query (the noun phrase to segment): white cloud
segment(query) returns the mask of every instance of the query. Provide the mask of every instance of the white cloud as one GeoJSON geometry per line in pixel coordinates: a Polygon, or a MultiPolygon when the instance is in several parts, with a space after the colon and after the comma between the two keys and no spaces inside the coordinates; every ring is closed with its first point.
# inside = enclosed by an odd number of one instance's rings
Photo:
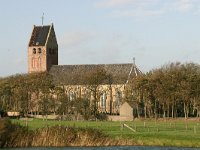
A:
{"type": "Polygon", "coordinates": [[[191,10],[192,10],[192,9],[197,1],[195,0],[176,0],[174,3],[174,10],[176,10],[180,12],[187,12],[191,10]]]}
{"type": "Polygon", "coordinates": [[[95,4],[96,7],[101,8],[107,8],[116,7],[131,6],[129,5],[134,6],[139,6],[137,7],[143,6],[155,4],[159,2],[161,0],[102,0],[96,3],[95,4]]]}
{"type": "Polygon", "coordinates": [[[127,5],[132,3],[138,0],[101,0],[101,1],[96,3],[95,6],[98,7],[110,7],[122,5],[127,5]]]}
{"type": "Polygon", "coordinates": [[[25,63],[25,60],[20,58],[18,58],[13,62],[17,65],[21,65],[25,63]]]}
{"type": "Polygon", "coordinates": [[[152,16],[156,16],[160,15],[164,13],[164,11],[160,10],[149,10],[137,9],[139,10],[134,10],[120,11],[116,11],[111,14],[112,16],[117,17],[143,17],[152,16]]]}
{"type": "MultiPolygon", "coordinates": [[[[62,64],[66,63],[66,56],[71,56],[67,58],[67,63],[74,64],[86,64],[91,63],[91,62],[96,64],[101,63],[116,63],[125,62],[123,63],[131,62],[133,56],[137,56],[140,55],[140,51],[144,51],[143,48],[139,42],[133,37],[132,38],[132,34],[128,36],[126,34],[119,32],[112,32],[112,34],[105,32],[95,31],[93,31],[89,32],[79,32],[77,33],[75,32],[71,34],[67,33],[66,34],[65,38],[62,39],[66,42],[61,43],[66,45],[60,45],[62,46],[62,52],[61,50],[59,54],[60,56],[59,63],[62,64]],[[129,53],[130,48],[134,47],[135,49],[129,53]],[[70,36],[73,35],[74,37],[70,40],[70,36]],[[67,42],[68,39],[69,41],[67,42]]],[[[144,54],[144,52],[141,53],[144,54]]]]}
{"type": "Polygon", "coordinates": [[[197,9],[193,14],[196,15],[200,15],[200,6],[198,6],[197,9]]]}
{"type": "Polygon", "coordinates": [[[101,1],[97,3],[96,2],[96,7],[101,8],[110,8],[111,10],[110,14],[114,17],[138,17],[155,16],[160,15],[165,12],[161,11],[163,10],[160,10],[152,8],[153,7],[155,7],[158,3],[159,5],[160,0],[103,0],[105,1],[101,1]],[[120,8],[120,9],[117,8],[121,7],[120,8]]]}
{"type": "Polygon", "coordinates": [[[169,0],[165,1],[161,0],[104,0],[97,2],[95,6],[98,8],[104,8],[110,9],[110,12],[111,16],[118,17],[142,17],[155,16],[162,15],[168,13],[175,13],[173,12],[184,13],[195,12],[196,10],[196,14],[199,13],[197,6],[200,6],[200,0],[169,0]]]}
{"type": "Polygon", "coordinates": [[[79,45],[91,39],[92,39],[92,38],[94,35],[95,34],[89,31],[88,32],[86,31],[76,31],[74,32],[69,32],[64,34],[61,38],[60,40],[59,38],[60,43],[58,44],[62,46],[60,47],[70,47],[79,45]]]}

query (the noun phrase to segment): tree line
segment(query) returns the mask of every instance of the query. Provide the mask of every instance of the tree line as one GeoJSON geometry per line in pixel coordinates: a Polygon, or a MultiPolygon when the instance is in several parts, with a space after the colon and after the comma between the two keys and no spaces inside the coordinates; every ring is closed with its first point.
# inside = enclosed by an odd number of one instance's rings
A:
{"type": "Polygon", "coordinates": [[[104,119],[106,115],[102,115],[98,110],[98,103],[100,98],[101,92],[100,87],[103,82],[111,77],[105,73],[105,71],[101,69],[97,69],[90,72],[85,79],[87,82],[86,88],[88,92],[81,96],[77,95],[72,95],[68,93],[65,85],[56,85],[54,82],[53,76],[46,72],[29,74],[20,74],[8,77],[2,78],[0,80],[0,112],[22,112],[23,116],[34,115],[41,115],[46,116],[44,115],[54,114],[59,115],[68,119],[68,115],[71,114],[75,116],[82,115],[85,120],[96,118],[100,119],[104,119]],[[91,102],[91,94],[93,99],[91,102]]]}
{"type": "MultiPolygon", "coordinates": [[[[66,116],[70,113],[77,117],[80,113],[87,121],[90,117],[96,118],[101,117],[101,113],[98,110],[98,104],[102,91],[101,85],[107,80],[109,84],[109,88],[111,97],[110,102],[110,112],[106,112],[112,115],[112,105],[113,101],[112,92],[112,75],[107,73],[103,70],[93,70],[86,78],[87,83],[86,88],[88,92],[81,96],[75,96],[72,101],[70,93],[66,93],[65,85],[55,85],[53,77],[49,74],[45,72],[44,73],[30,74],[21,74],[3,78],[0,78],[0,112],[15,111],[22,112],[25,116],[29,114],[42,114],[40,115],[56,114],[62,116],[66,116]],[[92,101],[91,98],[91,92],[92,94],[92,101]]],[[[190,63],[180,64],[182,63],[171,63],[156,69],[154,69],[144,74],[141,74],[129,80],[125,87],[124,96],[121,101],[122,103],[126,101],[133,107],[134,117],[156,118],[163,117],[163,118],[170,117],[174,118],[177,117],[199,117],[200,113],[200,67],[198,64],[190,63]]]]}
{"type": "Polygon", "coordinates": [[[193,117],[199,117],[200,113],[200,67],[198,64],[190,63],[182,64],[178,62],[176,63],[171,63],[163,66],[158,69],[154,69],[131,80],[131,81],[126,89],[126,99],[134,108],[134,117],[143,117],[147,118],[148,117],[153,118],[164,117],[162,118],[170,117],[174,118],[179,117],[186,117],[184,118],[193,117]]]}

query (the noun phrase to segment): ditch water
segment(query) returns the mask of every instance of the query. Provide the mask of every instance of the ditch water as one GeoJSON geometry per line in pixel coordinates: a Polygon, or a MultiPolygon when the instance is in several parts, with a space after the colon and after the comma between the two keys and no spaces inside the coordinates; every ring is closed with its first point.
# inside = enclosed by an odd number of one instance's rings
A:
{"type": "MultiPolygon", "coordinates": [[[[55,148],[13,148],[9,150],[27,150],[25,149],[30,150],[200,150],[200,148],[186,148],[170,147],[156,147],[140,146],[118,146],[114,147],[71,147],[55,148]]],[[[8,150],[7,148],[5,149],[1,149],[4,150],[8,150]]]]}

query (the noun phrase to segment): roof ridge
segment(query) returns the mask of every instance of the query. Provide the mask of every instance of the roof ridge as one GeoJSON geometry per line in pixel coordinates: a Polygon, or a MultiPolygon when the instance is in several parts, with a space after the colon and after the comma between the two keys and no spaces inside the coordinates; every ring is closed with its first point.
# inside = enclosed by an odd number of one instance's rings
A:
{"type": "Polygon", "coordinates": [[[72,64],[64,65],[66,64],[62,65],[52,65],[55,66],[59,67],[64,66],[92,66],[105,65],[134,65],[131,63],[114,63],[112,64],[72,64]]]}
{"type": "Polygon", "coordinates": [[[34,25],[34,27],[50,27],[52,25],[37,25],[39,26],[34,25]]]}

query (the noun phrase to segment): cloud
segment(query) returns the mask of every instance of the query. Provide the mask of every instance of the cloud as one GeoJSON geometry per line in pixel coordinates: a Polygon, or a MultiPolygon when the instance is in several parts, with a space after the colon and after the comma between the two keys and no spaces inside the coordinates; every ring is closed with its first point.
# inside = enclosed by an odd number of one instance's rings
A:
{"type": "Polygon", "coordinates": [[[160,1],[161,0],[105,0],[103,1],[97,2],[95,6],[98,8],[110,9],[110,16],[115,17],[140,17],[153,16],[157,16],[163,14],[164,12],[163,10],[156,8],[160,1]]]}
{"type": "Polygon", "coordinates": [[[20,58],[18,58],[13,62],[17,65],[21,65],[25,63],[25,60],[20,58]]]}
{"type": "Polygon", "coordinates": [[[200,15],[200,6],[198,6],[197,9],[193,14],[196,15],[200,15]]]}
{"type": "Polygon", "coordinates": [[[198,0],[169,0],[165,1],[161,0],[103,0],[101,1],[100,1],[95,4],[96,8],[101,9],[109,9],[112,17],[145,17],[156,16],[171,13],[188,13],[193,11],[197,13],[195,14],[199,13],[198,7],[196,6],[200,6],[200,1],[198,0]]]}
{"type": "Polygon", "coordinates": [[[160,10],[145,10],[139,9],[137,10],[132,10],[122,11],[118,11],[112,12],[112,13],[111,15],[115,17],[141,17],[154,16],[158,16],[164,13],[164,11],[160,10]]]}
{"type": "Polygon", "coordinates": [[[143,47],[140,42],[133,37],[132,34],[128,35],[120,32],[119,31],[110,33],[97,31],[91,31],[87,32],[72,32],[70,35],[69,33],[65,33],[66,37],[63,37],[64,42],[62,44],[62,48],[60,49],[66,49],[59,52],[60,57],[59,58],[60,64],[64,64],[64,61],[66,64],[66,56],[67,58],[67,63],[74,64],[103,63],[110,63],[131,62],[133,56],[137,56],[141,54],[141,53],[144,54],[144,50],[143,47]],[[73,38],[69,39],[72,34],[73,38]],[[129,50],[132,49],[134,46],[134,50],[129,50]],[[67,40],[71,40],[69,41],[67,43],[67,40]]]}
{"type": "Polygon", "coordinates": [[[73,32],[68,32],[64,34],[61,38],[60,40],[59,38],[60,43],[58,44],[62,47],[71,47],[79,45],[84,43],[85,42],[91,40],[94,35],[94,33],[89,31],[71,31],[73,32]]]}
{"type": "Polygon", "coordinates": [[[192,9],[197,1],[195,0],[176,0],[174,3],[174,10],[181,12],[189,12],[191,9],[192,11],[192,9]]]}
{"type": "Polygon", "coordinates": [[[71,62],[76,63],[84,63],[82,62],[89,63],[104,63],[104,61],[109,62],[114,59],[118,57],[119,53],[119,49],[118,46],[120,45],[122,38],[120,32],[118,35],[118,33],[110,35],[103,32],[104,33],[100,33],[97,31],[84,31],[86,32],[80,31],[82,32],[77,32],[65,33],[65,37],[64,35],[62,39],[62,43],[61,47],[68,50],[66,51],[62,51],[63,60],[64,60],[66,55],[70,55],[71,57],[69,58],[71,62]]]}
{"type": "Polygon", "coordinates": [[[103,1],[104,0],[101,1],[96,3],[95,6],[100,8],[113,7],[113,6],[126,5],[130,4],[136,1],[137,0],[105,0],[103,1]]]}
{"type": "Polygon", "coordinates": [[[161,0],[102,0],[96,3],[95,4],[96,7],[99,8],[108,8],[128,6],[142,6],[151,5],[159,2],[161,0]]]}

